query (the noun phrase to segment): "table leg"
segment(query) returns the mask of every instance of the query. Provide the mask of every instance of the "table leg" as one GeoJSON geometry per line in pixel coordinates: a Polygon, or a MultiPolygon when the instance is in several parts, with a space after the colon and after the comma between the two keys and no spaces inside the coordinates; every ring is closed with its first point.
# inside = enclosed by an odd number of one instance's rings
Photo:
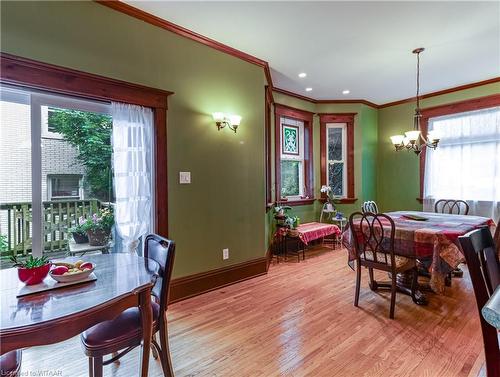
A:
{"type": "Polygon", "coordinates": [[[152,323],[153,319],[151,302],[150,289],[148,289],[141,292],[139,297],[140,303],[140,309],[142,326],[143,336],[140,369],[140,377],[148,377],[149,357],[151,345],[152,331],[152,323]]]}

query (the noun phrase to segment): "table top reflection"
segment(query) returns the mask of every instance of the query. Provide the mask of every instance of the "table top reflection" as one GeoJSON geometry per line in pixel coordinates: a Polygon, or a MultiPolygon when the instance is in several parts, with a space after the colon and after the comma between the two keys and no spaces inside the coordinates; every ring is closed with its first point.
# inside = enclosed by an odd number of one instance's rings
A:
{"type": "Polygon", "coordinates": [[[16,296],[22,284],[18,279],[16,268],[0,270],[0,331],[3,332],[22,327],[41,324],[77,314],[114,301],[152,285],[156,278],[159,266],[155,261],[132,254],[117,254],[119,253],[66,258],[63,261],[75,262],[80,259],[93,263],[95,267],[94,273],[97,277],[96,281],[84,283],[44,292],[34,294],[18,298],[16,296]]]}

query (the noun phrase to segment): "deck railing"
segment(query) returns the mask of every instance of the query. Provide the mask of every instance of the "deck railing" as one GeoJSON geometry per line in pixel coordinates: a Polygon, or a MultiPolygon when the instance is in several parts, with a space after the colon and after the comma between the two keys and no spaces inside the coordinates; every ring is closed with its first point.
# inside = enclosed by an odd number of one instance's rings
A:
{"type": "MultiPolygon", "coordinates": [[[[101,203],[96,199],[84,200],[50,201],[43,202],[43,243],[45,252],[60,251],[67,248],[68,238],[68,229],[75,224],[76,220],[81,216],[90,216],[94,213],[101,207],[101,203]]],[[[32,205],[28,202],[22,202],[18,203],[12,203],[0,204],[0,234],[4,236],[7,247],[1,251],[1,256],[22,255],[26,255],[31,252],[32,244],[32,205]]]]}

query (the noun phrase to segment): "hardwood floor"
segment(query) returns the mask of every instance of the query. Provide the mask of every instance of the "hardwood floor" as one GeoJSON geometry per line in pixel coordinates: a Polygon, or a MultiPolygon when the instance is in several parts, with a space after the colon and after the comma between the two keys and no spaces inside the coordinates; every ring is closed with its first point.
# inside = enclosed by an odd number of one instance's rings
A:
{"type": "MultiPolygon", "coordinates": [[[[444,296],[429,295],[430,303],[426,308],[414,305],[409,297],[398,294],[394,321],[389,319],[389,292],[377,293],[368,290],[368,271],[363,272],[359,309],[353,306],[355,273],[346,266],[346,253],[342,250],[330,251],[320,250],[311,252],[306,260],[299,263],[292,257],[288,263],[273,264],[267,275],[221,289],[172,305],[169,311],[169,322],[171,353],[176,376],[329,376],[477,376],[484,362],[481,333],[471,285],[466,270],[463,279],[453,279],[453,288],[448,288],[444,296]]],[[[81,349],[78,337],[63,343],[25,350],[23,354],[23,375],[82,376],[87,375],[87,361],[81,349]],[[37,371],[50,371],[56,374],[28,374],[37,371]]],[[[105,376],[136,376],[138,365],[138,348],[124,357],[121,364],[104,367],[105,376]]],[[[161,376],[161,366],[151,358],[150,376],[161,376]]]]}

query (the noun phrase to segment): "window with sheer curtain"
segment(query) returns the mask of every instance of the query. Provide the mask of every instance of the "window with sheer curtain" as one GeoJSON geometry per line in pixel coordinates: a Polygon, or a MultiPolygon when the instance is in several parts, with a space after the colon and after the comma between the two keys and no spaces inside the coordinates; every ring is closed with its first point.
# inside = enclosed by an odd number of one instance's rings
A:
{"type": "Polygon", "coordinates": [[[424,182],[424,210],[431,210],[433,200],[444,199],[462,199],[467,201],[471,206],[470,214],[485,216],[496,219],[500,216],[500,107],[461,113],[429,119],[429,131],[435,131],[441,138],[438,148],[434,150],[427,149],[424,182]]]}

